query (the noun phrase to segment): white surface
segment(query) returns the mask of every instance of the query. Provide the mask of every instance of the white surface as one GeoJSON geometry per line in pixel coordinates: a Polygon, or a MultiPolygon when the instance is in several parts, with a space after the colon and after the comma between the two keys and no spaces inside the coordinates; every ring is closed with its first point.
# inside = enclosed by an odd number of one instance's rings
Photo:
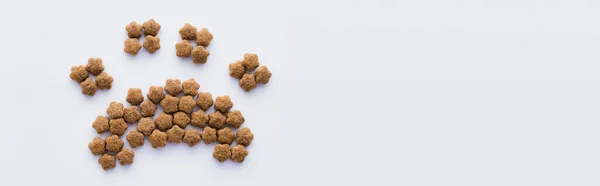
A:
{"type": "Polygon", "coordinates": [[[188,1],[116,1],[112,2],[52,1],[4,1],[0,2],[0,77],[1,92],[0,179],[6,185],[337,185],[536,185],[598,185],[600,172],[599,128],[600,96],[599,30],[600,4],[596,1],[466,1],[285,1],[188,1]],[[152,149],[149,143],[136,150],[135,164],[104,172],[87,149],[87,143],[96,136],[91,124],[96,115],[103,114],[111,100],[124,101],[128,87],[141,87],[146,95],[149,85],[161,85],[169,78],[187,79],[194,77],[201,83],[201,91],[209,91],[214,95],[231,95],[237,109],[241,109],[257,138],[249,148],[250,154],[244,163],[217,163],[211,156],[213,144],[191,147],[169,144],[165,149],[152,149]],[[206,65],[194,65],[191,60],[175,58],[174,44],[179,41],[178,29],[186,22],[209,29],[216,36],[208,50],[212,52],[206,65]],[[123,53],[124,25],[133,20],[142,22],[153,17],[163,26],[160,33],[162,48],[152,56],[144,50],[135,58],[123,53]],[[108,73],[116,78],[111,91],[99,91],[95,97],[82,97],[79,86],[69,79],[70,66],[85,64],[88,57],[102,57],[108,73]],[[228,64],[243,57],[244,52],[258,52],[262,64],[267,65],[274,73],[270,83],[246,94],[228,74],[228,64]]]}

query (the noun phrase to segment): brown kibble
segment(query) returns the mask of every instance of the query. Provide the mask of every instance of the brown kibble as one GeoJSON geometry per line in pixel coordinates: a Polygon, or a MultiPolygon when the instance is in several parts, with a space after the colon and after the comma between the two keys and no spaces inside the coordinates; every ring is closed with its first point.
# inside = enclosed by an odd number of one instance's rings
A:
{"type": "Polygon", "coordinates": [[[246,53],[242,62],[242,64],[246,69],[246,70],[250,71],[254,71],[259,65],[259,63],[257,54],[253,53],[246,53]]]}
{"type": "Polygon", "coordinates": [[[110,117],[112,119],[122,118],[124,114],[124,105],[120,102],[116,102],[114,101],[110,103],[108,108],[106,110],[107,113],[110,117]]]}
{"type": "Polygon", "coordinates": [[[227,127],[219,130],[218,130],[217,134],[218,138],[217,141],[222,144],[231,144],[235,139],[235,135],[231,130],[231,129],[227,127]]]}
{"type": "Polygon", "coordinates": [[[126,30],[129,38],[140,38],[142,34],[142,32],[143,26],[134,21],[132,21],[126,26],[126,30]]]}
{"type": "Polygon", "coordinates": [[[112,84],[114,80],[114,78],[106,73],[107,72],[101,72],[100,75],[95,78],[98,89],[103,90],[110,89],[112,88],[112,84]]]}
{"type": "Polygon", "coordinates": [[[244,148],[245,147],[241,145],[237,145],[231,148],[231,159],[235,162],[242,162],[244,161],[246,156],[248,155],[248,151],[244,148]]]}
{"type": "Polygon", "coordinates": [[[146,100],[140,105],[141,113],[142,117],[151,117],[155,115],[157,107],[157,105],[150,100],[146,100]]]}
{"type": "Polygon", "coordinates": [[[268,83],[270,78],[271,78],[272,74],[266,66],[262,66],[258,68],[255,73],[255,79],[257,83],[266,84],[268,83]]]}
{"type": "Polygon", "coordinates": [[[190,78],[182,83],[182,86],[184,94],[187,95],[196,96],[198,92],[199,87],[200,89],[200,84],[196,82],[197,81],[193,78],[190,78]]]}
{"type": "Polygon", "coordinates": [[[116,159],[114,155],[108,154],[104,154],[99,158],[98,162],[102,167],[105,170],[111,169],[116,167],[116,159]]]}
{"type": "Polygon", "coordinates": [[[94,96],[97,90],[97,87],[95,83],[91,78],[87,78],[86,80],[80,83],[80,85],[82,89],[82,94],[90,96],[94,96]]]}
{"type": "Polygon", "coordinates": [[[190,119],[185,112],[178,112],[173,115],[173,124],[180,127],[180,128],[184,128],[190,123],[190,119]]]}
{"type": "Polygon", "coordinates": [[[124,143],[120,138],[120,137],[116,135],[112,135],[105,138],[106,145],[106,149],[107,151],[116,153],[120,152],[124,145],[124,143]]]}
{"type": "Polygon", "coordinates": [[[245,121],[245,119],[239,110],[237,110],[227,113],[227,117],[226,121],[227,125],[228,125],[234,128],[239,128],[245,121]]]}
{"type": "Polygon", "coordinates": [[[214,104],[213,99],[211,93],[207,92],[200,92],[197,97],[196,102],[196,103],[201,109],[205,111],[209,109],[214,104]]]}
{"type": "Polygon", "coordinates": [[[170,96],[172,95],[167,95],[161,102],[160,104],[163,109],[165,113],[170,113],[168,114],[174,113],[178,111],[179,98],[175,97],[170,96]]]}
{"type": "Polygon", "coordinates": [[[160,45],[160,38],[156,36],[152,36],[150,35],[148,36],[147,36],[143,44],[143,46],[148,52],[153,53],[161,48],[160,45]]]}
{"type": "Polygon", "coordinates": [[[196,33],[196,41],[197,45],[207,47],[205,46],[209,46],[211,41],[212,41],[213,37],[212,33],[211,33],[207,30],[209,29],[203,28],[201,30],[196,33]]]}
{"type": "Polygon", "coordinates": [[[231,157],[231,153],[229,144],[217,144],[214,149],[213,156],[216,159],[220,162],[222,162],[231,157]]]}
{"type": "Polygon", "coordinates": [[[253,89],[256,88],[256,84],[255,75],[253,74],[245,73],[241,79],[240,78],[239,85],[240,87],[247,92],[248,92],[253,89]]]}
{"type": "Polygon", "coordinates": [[[141,117],[137,106],[129,106],[131,107],[126,107],[124,110],[124,117],[123,117],[126,123],[130,123],[130,124],[138,121],[141,117]]]}
{"type": "Polygon", "coordinates": [[[175,125],[170,129],[166,131],[167,137],[167,141],[170,143],[179,143],[182,141],[184,134],[184,130],[179,127],[180,126],[175,125]]]}
{"type": "Polygon", "coordinates": [[[204,127],[204,128],[200,133],[201,136],[204,141],[205,144],[209,144],[215,142],[217,139],[217,133],[216,129],[212,128],[207,126],[208,127],[204,127]]]}
{"type": "MultiPolygon", "coordinates": [[[[126,137],[127,140],[132,148],[135,148],[139,146],[143,146],[144,144],[144,134],[141,133],[136,130],[131,130],[129,134],[126,137]]],[[[126,149],[125,147],[124,149],[126,149]]]]}
{"type": "Polygon", "coordinates": [[[143,23],[143,25],[142,25],[144,30],[143,30],[145,35],[156,36],[158,33],[161,27],[162,26],[153,19],[151,19],[143,23]]]}
{"type": "Polygon", "coordinates": [[[126,101],[133,105],[138,105],[143,102],[144,98],[143,93],[142,95],[142,90],[139,88],[131,88],[128,90],[128,94],[126,98],[126,101]]]}
{"type": "Polygon", "coordinates": [[[71,69],[70,78],[78,83],[80,83],[87,79],[89,75],[87,71],[85,66],[81,65],[79,66],[72,66],[71,69]]]}
{"type": "Polygon", "coordinates": [[[135,154],[132,150],[125,148],[123,148],[123,149],[121,152],[117,153],[117,157],[121,166],[131,164],[134,162],[134,158],[135,154]]]}
{"type": "Polygon", "coordinates": [[[153,148],[157,148],[166,146],[166,144],[167,136],[165,132],[162,132],[157,129],[156,128],[148,138],[153,148]]]}
{"type": "Polygon", "coordinates": [[[176,56],[181,57],[189,57],[192,53],[193,47],[190,43],[190,42],[186,40],[182,40],[181,42],[176,43],[176,56]]]}
{"type": "Polygon", "coordinates": [[[92,126],[96,131],[99,135],[100,134],[109,130],[109,118],[105,116],[98,115],[92,125],[92,126]]]}
{"type": "Polygon", "coordinates": [[[237,143],[242,145],[247,146],[251,143],[254,137],[254,136],[250,129],[246,127],[241,129],[236,132],[236,139],[237,143]]]}
{"type": "Polygon", "coordinates": [[[194,126],[198,127],[203,128],[205,127],[209,119],[207,115],[202,110],[198,110],[198,111],[192,113],[191,116],[191,125],[194,126]]]}
{"type": "Polygon", "coordinates": [[[119,118],[117,119],[113,119],[109,121],[110,128],[110,132],[114,135],[118,135],[120,136],[124,134],[128,127],[126,123],[123,118],[119,118]]]}
{"type": "Polygon", "coordinates": [[[185,40],[193,40],[196,38],[196,34],[197,28],[188,23],[186,23],[183,27],[179,29],[179,33],[180,33],[182,39],[185,40]]]}
{"type": "Polygon", "coordinates": [[[172,120],[173,122],[173,116],[169,114],[164,113],[160,113],[158,117],[154,120],[154,122],[156,125],[157,129],[158,129],[161,131],[165,131],[171,128],[173,125],[172,120]]]}
{"type": "Polygon", "coordinates": [[[215,103],[215,109],[223,113],[227,113],[233,106],[233,104],[229,96],[227,95],[223,96],[217,96],[215,103]]]}
{"type": "Polygon", "coordinates": [[[101,58],[89,58],[86,66],[86,70],[90,73],[94,75],[99,75],[104,69],[103,63],[101,58]]]}
{"type": "Polygon", "coordinates": [[[97,155],[104,154],[105,152],[105,145],[106,145],[105,141],[98,137],[95,137],[88,145],[88,147],[92,153],[93,155],[97,155]]]}
{"type": "Polygon", "coordinates": [[[207,62],[207,58],[209,57],[210,53],[210,52],[206,50],[203,46],[199,46],[192,50],[193,63],[199,64],[203,64],[207,62]]]}
{"type": "Polygon", "coordinates": [[[149,92],[147,94],[148,99],[152,101],[153,103],[157,104],[164,99],[165,95],[163,91],[163,87],[161,86],[152,86],[149,88],[149,92]]]}
{"type": "Polygon", "coordinates": [[[144,117],[139,120],[137,130],[142,133],[146,136],[149,136],[154,129],[156,129],[156,124],[153,122],[151,117],[144,117]]]}
{"type": "Polygon", "coordinates": [[[209,119],[208,126],[210,126],[214,128],[219,129],[223,128],[223,126],[226,120],[226,118],[221,112],[217,111],[213,112],[208,115],[209,119]]]}
{"type": "Polygon", "coordinates": [[[193,112],[193,108],[197,105],[196,104],[193,97],[194,96],[182,96],[179,100],[178,109],[183,112],[188,113],[188,114],[193,112]]]}
{"type": "Polygon", "coordinates": [[[232,77],[239,79],[241,79],[245,72],[245,68],[242,64],[241,61],[236,61],[236,62],[229,64],[229,75],[232,77]]]}
{"type": "Polygon", "coordinates": [[[185,130],[184,137],[183,136],[183,141],[189,145],[191,147],[195,145],[201,141],[200,135],[199,134],[197,130],[185,130]]]}
{"type": "Polygon", "coordinates": [[[137,54],[142,47],[142,44],[139,43],[138,39],[134,38],[130,39],[125,40],[124,45],[124,52],[133,55],[137,55],[137,54]]]}
{"type": "Polygon", "coordinates": [[[164,88],[165,92],[172,96],[176,96],[180,93],[181,93],[183,89],[181,85],[181,81],[178,79],[168,79],[164,88]]]}

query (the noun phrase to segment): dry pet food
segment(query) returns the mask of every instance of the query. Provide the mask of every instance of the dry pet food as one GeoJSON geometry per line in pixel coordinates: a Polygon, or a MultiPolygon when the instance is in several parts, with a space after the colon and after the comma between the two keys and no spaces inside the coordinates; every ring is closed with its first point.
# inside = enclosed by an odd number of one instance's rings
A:
{"type": "Polygon", "coordinates": [[[137,54],[142,47],[142,44],[139,43],[138,39],[134,38],[129,39],[125,40],[124,45],[124,52],[133,55],[137,55],[137,54]]]}
{"type": "Polygon", "coordinates": [[[200,84],[196,82],[197,81],[193,78],[190,78],[182,83],[182,86],[184,94],[187,95],[196,96],[198,92],[199,87],[200,89],[200,84]]]}
{"type": "Polygon", "coordinates": [[[104,170],[106,170],[111,169],[116,167],[116,159],[114,155],[108,154],[104,154],[99,158],[98,162],[104,170]]]}
{"type": "Polygon", "coordinates": [[[221,112],[217,111],[213,112],[208,115],[209,119],[208,126],[210,126],[214,128],[219,129],[223,128],[223,126],[226,120],[226,118],[221,112]]]}
{"type": "Polygon", "coordinates": [[[183,89],[181,85],[181,81],[178,79],[168,79],[164,88],[165,92],[172,96],[176,96],[180,93],[181,93],[183,89]]]}
{"type": "Polygon", "coordinates": [[[101,90],[111,89],[112,88],[112,84],[114,80],[114,78],[106,73],[107,72],[103,72],[98,76],[97,76],[95,80],[96,80],[97,88],[101,90]]]}
{"type": "Polygon", "coordinates": [[[95,83],[91,78],[87,78],[87,79],[80,83],[80,85],[82,89],[82,94],[90,96],[94,96],[97,90],[97,87],[95,83]]]}
{"type": "Polygon", "coordinates": [[[250,129],[246,127],[241,129],[236,132],[236,142],[241,145],[248,146],[252,141],[254,137],[254,136],[250,129]]]}
{"type": "Polygon", "coordinates": [[[194,40],[196,37],[197,28],[188,23],[186,23],[180,30],[179,28],[179,32],[180,34],[182,39],[185,40],[194,40]]]}
{"type": "Polygon", "coordinates": [[[229,96],[227,95],[223,96],[217,96],[215,103],[215,106],[214,106],[216,110],[221,112],[223,113],[227,113],[233,106],[233,104],[229,96]]]}
{"type": "Polygon", "coordinates": [[[147,94],[148,99],[152,101],[153,103],[157,104],[164,99],[165,95],[163,92],[163,87],[161,86],[152,86],[149,88],[149,92],[147,94]]]}
{"type": "Polygon", "coordinates": [[[196,104],[193,97],[194,96],[182,96],[179,100],[178,109],[183,112],[188,113],[188,114],[193,112],[193,108],[197,105],[196,104]]]}
{"type": "Polygon", "coordinates": [[[185,112],[176,112],[173,116],[173,124],[180,127],[180,128],[184,128],[190,123],[190,119],[185,112]]]}
{"type": "Polygon", "coordinates": [[[196,33],[196,41],[197,45],[207,47],[205,46],[209,46],[211,41],[212,41],[213,37],[212,33],[211,33],[207,30],[209,29],[203,28],[201,30],[196,33]]]}
{"type": "Polygon", "coordinates": [[[242,77],[245,73],[245,68],[242,64],[241,61],[236,61],[236,62],[229,64],[229,75],[232,77],[239,79],[243,78],[242,77]]]}
{"type": "Polygon", "coordinates": [[[242,162],[244,161],[246,156],[248,155],[248,151],[244,148],[245,147],[241,145],[237,145],[231,148],[231,157],[232,161],[237,162],[242,162]]]}
{"type": "Polygon", "coordinates": [[[172,95],[167,95],[161,102],[160,104],[163,109],[165,113],[171,114],[177,112],[178,110],[179,98],[171,96],[172,95]]]}
{"type": "Polygon", "coordinates": [[[227,127],[219,130],[218,129],[217,136],[217,141],[222,144],[231,144],[235,140],[235,136],[233,132],[232,132],[230,128],[227,127]]]}
{"type": "Polygon", "coordinates": [[[271,78],[272,74],[266,66],[262,66],[258,68],[255,73],[255,77],[256,83],[266,84],[268,83],[270,78],[271,78]]]}
{"type": "Polygon", "coordinates": [[[240,87],[247,92],[248,92],[253,89],[256,88],[256,84],[255,75],[253,74],[245,73],[241,79],[240,78],[239,85],[240,87]]]}
{"type": "Polygon", "coordinates": [[[95,137],[88,145],[88,147],[93,155],[97,155],[104,154],[105,152],[105,141],[98,137],[95,137]]]}
{"type": "Polygon", "coordinates": [[[214,149],[213,156],[216,159],[220,162],[222,162],[226,160],[231,157],[231,153],[229,144],[217,144],[214,149]]]}
{"type": "Polygon", "coordinates": [[[124,110],[124,117],[125,122],[130,124],[138,121],[141,117],[137,106],[129,106],[131,107],[126,107],[124,110]]]}
{"type": "Polygon", "coordinates": [[[142,25],[141,25],[134,21],[132,21],[126,26],[126,30],[129,38],[140,38],[142,35],[142,29],[143,29],[142,25]]]}
{"type": "Polygon", "coordinates": [[[204,128],[200,133],[201,137],[204,141],[205,144],[209,144],[215,142],[217,139],[217,133],[216,129],[212,128],[207,126],[208,127],[204,127],[204,128]]]}
{"type": "Polygon", "coordinates": [[[151,117],[155,115],[157,107],[157,105],[153,103],[153,102],[149,100],[145,100],[140,106],[141,112],[142,117],[151,117]]]}
{"type": "Polygon", "coordinates": [[[90,73],[94,75],[99,75],[102,71],[103,73],[104,67],[101,58],[89,58],[86,66],[86,70],[90,73]]]}
{"type": "Polygon", "coordinates": [[[118,135],[120,136],[124,134],[128,127],[126,123],[123,118],[116,118],[118,119],[113,119],[109,121],[110,131],[113,135],[118,135]]]}
{"type": "Polygon", "coordinates": [[[191,120],[190,122],[192,126],[201,127],[199,128],[204,128],[206,125],[209,119],[207,115],[202,110],[198,110],[198,111],[192,113],[191,116],[191,120]]]}
{"type": "Polygon", "coordinates": [[[245,121],[245,119],[239,110],[234,110],[236,111],[229,112],[227,115],[226,124],[234,128],[239,128],[245,121]]]}
{"type": "Polygon", "coordinates": [[[157,148],[166,146],[166,141],[167,136],[165,132],[162,132],[157,129],[156,128],[148,138],[153,148],[157,148]]]}
{"type": "Polygon", "coordinates": [[[170,143],[180,143],[183,139],[184,134],[184,130],[179,127],[180,126],[175,125],[170,129],[166,131],[167,137],[167,141],[170,143]]]}
{"type": "Polygon", "coordinates": [[[199,64],[203,64],[207,62],[207,59],[210,54],[211,53],[204,48],[205,47],[199,46],[192,50],[193,63],[199,64]]]}
{"type": "Polygon", "coordinates": [[[173,116],[165,113],[160,113],[158,117],[154,120],[154,122],[156,125],[157,129],[158,129],[161,131],[165,131],[169,129],[173,126],[172,119],[173,121],[173,116]]]}
{"type": "Polygon", "coordinates": [[[124,143],[120,138],[120,137],[116,135],[112,135],[105,138],[106,145],[106,149],[107,151],[116,153],[120,152],[124,145],[124,143]]]}
{"type": "Polygon", "coordinates": [[[127,98],[126,96],[126,101],[133,105],[138,105],[143,102],[144,98],[143,93],[142,95],[142,90],[139,88],[130,88],[128,91],[127,98]]]}
{"type": "Polygon", "coordinates": [[[105,116],[98,115],[92,125],[92,126],[96,131],[99,135],[100,134],[109,130],[109,118],[105,116]]]}
{"type": "Polygon", "coordinates": [[[156,36],[158,33],[161,27],[162,26],[153,19],[151,19],[147,21],[142,24],[144,30],[143,31],[145,35],[154,36],[156,36]]]}
{"type": "Polygon", "coordinates": [[[124,105],[120,102],[116,102],[114,101],[110,103],[108,108],[106,110],[107,113],[111,119],[113,119],[122,118],[124,114],[124,105]]]}
{"type": "Polygon", "coordinates": [[[85,66],[81,65],[79,66],[72,66],[71,69],[70,78],[78,83],[80,83],[87,79],[89,75],[87,71],[85,66]]]}
{"type": "Polygon", "coordinates": [[[121,166],[131,164],[134,162],[134,158],[135,154],[132,150],[125,148],[123,148],[123,149],[121,152],[117,153],[117,157],[121,166]]]}
{"type": "Polygon", "coordinates": [[[192,53],[193,47],[189,41],[185,40],[182,41],[176,44],[176,56],[181,57],[189,57],[192,53]]]}
{"type": "Polygon", "coordinates": [[[242,64],[245,68],[246,70],[250,71],[254,71],[259,65],[258,57],[257,54],[253,53],[246,53],[242,62],[242,64]]]}
{"type": "Polygon", "coordinates": [[[161,48],[160,45],[160,38],[156,36],[152,36],[150,35],[148,36],[147,36],[143,44],[143,46],[148,52],[153,53],[161,48]]]}
{"type": "Polygon", "coordinates": [[[142,133],[146,136],[149,136],[154,129],[156,129],[156,126],[154,122],[151,117],[144,117],[139,120],[137,130],[142,133]]]}
{"type": "Polygon", "coordinates": [[[200,135],[199,135],[197,130],[185,130],[183,141],[191,147],[195,145],[201,141],[200,135]]]}
{"type": "Polygon", "coordinates": [[[126,137],[127,140],[132,148],[135,148],[139,146],[143,146],[144,144],[144,134],[141,133],[136,130],[131,130],[129,134],[126,137]]]}
{"type": "Polygon", "coordinates": [[[207,92],[200,92],[197,97],[196,102],[196,103],[201,109],[205,111],[209,109],[214,104],[213,99],[211,93],[207,92]]]}

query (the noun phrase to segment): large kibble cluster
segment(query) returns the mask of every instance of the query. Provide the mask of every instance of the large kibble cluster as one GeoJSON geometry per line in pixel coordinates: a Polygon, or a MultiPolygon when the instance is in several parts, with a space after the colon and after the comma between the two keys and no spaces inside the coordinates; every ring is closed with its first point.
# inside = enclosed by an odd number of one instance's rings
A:
{"type": "Polygon", "coordinates": [[[269,69],[265,66],[258,66],[260,65],[257,54],[253,53],[246,53],[242,61],[237,61],[233,63],[229,64],[229,75],[234,78],[239,79],[238,85],[245,91],[248,92],[255,88],[256,88],[257,84],[267,84],[271,78],[272,74],[269,69]]]}
{"type": "Polygon", "coordinates": [[[124,52],[132,55],[136,55],[142,47],[148,51],[149,53],[153,53],[161,48],[160,43],[160,39],[157,35],[160,30],[161,25],[154,20],[155,19],[151,19],[141,24],[136,23],[138,22],[133,21],[126,25],[125,29],[129,38],[124,41],[124,52]],[[145,41],[141,44],[139,40],[143,34],[146,35],[145,41]]]}
{"type": "Polygon", "coordinates": [[[94,96],[98,89],[103,90],[107,90],[112,88],[112,84],[115,79],[104,71],[104,66],[101,58],[89,58],[87,65],[73,66],[71,69],[70,78],[75,81],[81,86],[82,94],[90,96],[94,96]],[[94,80],[90,75],[96,76],[94,80]]]}
{"type": "Polygon", "coordinates": [[[175,44],[176,52],[176,56],[181,57],[188,57],[192,56],[193,63],[198,64],[202,64],[206,63],[210,53],[207,49],[205,48],[209,46],[214,36],[205,27],[199,30],[194,26],[188,23],[186,23],[179,31],[182,41],[175,44]],[[196,48],[188,40],[196,40],[196,48]]]}

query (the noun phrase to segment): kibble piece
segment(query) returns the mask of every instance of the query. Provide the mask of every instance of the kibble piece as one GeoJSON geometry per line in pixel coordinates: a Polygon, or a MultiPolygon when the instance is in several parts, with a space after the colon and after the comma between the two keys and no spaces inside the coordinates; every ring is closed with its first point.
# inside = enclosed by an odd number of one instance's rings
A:
{"type": "Polygon", "coordinates": [[[200,133],[201,136],[204,141],[205,144],[209,144],[215,142],[217,139],[217,133],[216,129],[212,128],[207,126],[208,127],[204,127],[204,128],[200,133]]]}
{"type": "Polygon", "coordinates": [[[103,63],[101,58],[89,58],[86,66],[86,70],[90,73],[94,75],[99,75],[104,69],[103,63]]]}
{"type": "Polygon", "coordinates": [[[204,128],[206,125],[209,119],[207,115],[202,110],[198,110],[198,111],[192,113],[191,116],[191,121],[190,121],[192,126],[201,127],[199,128],[204,128]]]}
{"type": "Polygon", "coordinates": [[[227,115],[226,124],[234,128],[239,128],[245,121],[245,119],[239,110],[234,110],[236,111],[229,112],[227,115]]]}
{"type": "Polygon", "coordinates": [[[240,87],[247,92],[248,92],[253,89],[256,88],[256,84],[255,75],[253,74],[245,73],[241,79],[240,78],[239,85],[240,87]]]}
{"type": "Polygon", "coordinates": [[[149,92],[147,94],[148,99],[152,101],[153,103],[157,104],[164,99],[165,95],[163,91],[163,87],[161,86],[152,86],[149,88],[149,92]]]}
{"type": "Polygon", "coordinates": [[[231,148],[231,159],[235,162],[242,162],[244,161],[246,156],[248,155],[248,151],[244,148],[244,146],[238,144],[238,145],[235,146],[231,148]]]}
{"type": "Polygon", "coordinates": [[[176,43],[176,56],[181,57],[189,57],[192,53],[193,47],[190,43],[190,42],[186,40],[182,40],[181,42],[176,43]]]}
{"type": "Polygon", "coordinates": [[[183,141],[189,145],[191,147],[195,145],[201,141],[201,138],[197,130],[185,130],[184,137],[183,136],[183,141]]]}
{"type": "Polygon", "coordinates": [[[229,96],[227,95],[223,96],[217,96],[215,103],[215,109],[223,113],[227,113],[233,106],[233,104],[229,96]]]}
{"type": "Polygon", "coordinates": [[[143,23],[144,34],[146,35],[155,36],[157,35],[161,27],[162,26],[153,19],[151,19],[143,23]]]}
{"type": "Polygon", "coordinates": [[[229,64],[229,75],[232,77],[239,79],[243,78],[242,77],[245,73],[245,68],[242,64],[241,61],[236,61],[236,62],[229,64]]]}
{"type": "Polygon", "coordinates": [[[94,96],[97,90],[97,87],[95,83],[91,78],[87,78],[86,80],[80,83],[80,85],[82,89],[82,94],[90,96],[94,96]]]}
{"type": "Polygon", "coordinates": [[[88,147],[93,155],[97,155],[104,154],[105,152],[105,141],[98,137],[95,137],[88,145],[88,147]]]}
{"type": "Polygon", "coordinates": [[[208,126],[210,126],[214,128],[219,129],[223,128],[223,126],[226,120],[226,118],[221,112],[217,111],[213,112],[208,115],[209,119],[208,126]]]}
{"type": "Polygon", "coordinates": [[[272,74],[266,66],[262,66],[258,68],[255,73],[255,79],[257,83],[266,84],[268,83],[270,78],[271,78],[272,74]]]}
{"type": "Polygon", "coordinates": [[[246,127],[241,129],[236,132],[236,142],[239,144],[246,146],[250,145],[254,137],[254,136],[250,129],[246,127]]]}
{"type": "Polygon", "coordinates": [[[219,130],[218,130],[217,134],[218,138],[217,141],[222,144],[231,144],[235,139],[235,135],[231,130],[231,129],[227,127],[219,130]]]}
{"type": "Polygon", "coordinates": [[[196,38],[196,34],[197,28],[188,23],[186,23],[180,30],[179,28],[179,32],[180,34],[182,39],[185,40],[193,40],[196,38]]]}
{"type": "Polygon", "coordinates": [[[213,156],[216,159],[221,162],[222,162],[231,157],[231,153],[229,144],[217,144],[214,149],[213,156]]]}
{"type": "Polygon", "coordinates": [[[156,129],[156,124],[153,122],[151,117],[144,117],[139,120],[137,130],[142,133],[146,136],[149,136],[154,129],[156,129]]]}
{"type": "Polygon", "coordinates": [[[137,54],[142,47],[142,44],[139,43],[138,39],[134,38],[129,39],[125,40],[124,45],[124,52],[133,55],[137,55],[137,54]]]}
{"type": "Polygon", "coordinates": [[[126,123],[130,123],[130,124],[138,121],[141,117],[137,106],[129,106],[131,107],[126,107],[124,110],[124,117],[123,117],[126,123]]]}
{"type": "Polygon", "coordinates": [[[173,126],[172,119],[173,121],[173,116],[165,113],[160,113],[158,117],[154,120],[154,122],[156,125],[157,129],[158,129],[161,131],[165,131],[169,129],[173,126]]]}
{"type": "Polygon", "coordinates": [[[140,106],[141,112],[142,117],[151,117],[155,115],[157,107],[153,102],[149,100],[145,100],[140,106]]]}
{"type": "Polygon", "coordinates": [[[253,53],[246,53],[242,62],[242,64],[246,69],[246,70],[250,71],[254,71],[259,65],[259,63],[257,54],[253,53]]]}
{"type": "Polygon", "coordinates": [[[197,97],[196,102],[196,103],[201,109],[205,111],[209,109],[214,104],[213,99],[211,93],[207,92],[200,92],[197,97]]]}
{"type": "Polygon", "coordinates": [[[71,67],[71,69],[70,78],[78,83],[80,83],[87,79],[89,75],[87,71],[85,66],[81,65],[79,66],[75,66],[71,67]]]}
{"type": "Polygon", "coordinates": [[[129,134],[126,137],[127,140],[132,148],[135,148],[139,146],[143,146],[144,144],[144,134],[141,133],[136,130],[131,130],[129,134]]]}
{"type": "Polygon", "coordinates": [[[173,115],[173,124],[180,127],[180,128],[184,128],[190,123],[190,119],[185,112],[178,112],[173,115]]]}
{"type": "Polygon", "coordinates": [[[108,154],[104,154],[99,158],[98,162],[102,167],[105,170],[111,169],[116,167],[116,159],[114,155],[108,154]]]}
{"type": "Polygon", "coordinates": [[[124,114],[124,105],[120,102],[116,102],[114,101],[110,103],[108,108],[106,110],[107,113],[110,117],[112,119],[122,118],[124,114]]]}
{"type": "Polygon", "coordinates": [[[105,116],[98,115],[92,125],[92,126],[96,131],[99,135],[100,134],[109,130],[109,118],[105,116]]]}
{"type": "Polygon", "coordinates": [[[170,129],[166,131],[167,137],[167,141],[170,143],[179,143],[182,141],[184,134],[184,130],[179,127],[180,126],[175,125],[170,129]]]}
{"type": "Polygon", "coordinates": [[[207,30],[209,29],[203,28],[201,30],[196,33],[196,43],[200,46],[205,46],[203,47],[209,46],[211,41],[212,41],[213,37],[212,33],[211,33],[207,30]]]}
{"type": "Polygon", "coordinates": [[[142,25],[141,25],[134,21],[132,21],[126,26],[126,30],[129,38],[140,38],[142,34],[142,25]]]}
{"type": "Polygon", "coordinates": [[[181,93],[183,89],[181,85],[181,81],[178,79],[168,79],[164,88],[165,92],[172,96],[176,96],[180,93],[181,93]]]}
{"type": "Polygon", "coordinates": [[[138,105],[143,102],[144,98],[143,93],[142,95],[142,90],[139,88],[131,88],[128,90],[128,94],[126,98],[126,101],[133,105],[138,105]]]}
{"type": "Polygon", "coordinates": [[[194,96],[182,96],[179,100],[178,109],[183,112],[188,113],[188,114],[193,112],[193,108],[197,105],[196,104],[193,97],[194,96]]]}
{"type": "Polygon", "coordinates": [[[199,46],[192,50],[193,63],[199,64],[203,64],[207,62],[207,58],[208,58],[210,54],[211,53],[204,48],[205,47],[199,46]]]}
{"type": "Polygon", "coordinates": [[[134,162],[134,158],[135,154],[132,150],[125,148],[123,148],[123,149],[121,152],[117,153],[117,157],[121,166],[131,164],[134,162]]]}
{"type": "Polygon", "coordinates": [[[170,113],[168,114],[174,113],[178,111],[179,98],[175,97],[170,96],[172,95],[167,95],[161,102],[160,104],[163,109],[165,113],[170,113]]]}
{"type": "Polygon", "coordinates": [[[166,144],[167,136],[165,132],[162,132],[157,129],[156,128],[148,138],[153,148],[163,147],[167,145],[166,144]]]}
{"type": "Polygon", "coordinates": [[[111,135],[111,136],[106,137],[105,141],[106,143],[106,149],[107,151],[116,153],[120,152],[124,145],[123,139],[122,141],[119,136],[115,135],[111,135]]]}
{"type": "Polygon", "coordinates": [[[199,87],[200,89],[200,84],[196,82],[197,81],[193,78],[190,78],[182,83],[182,86],[184,94],[187,95],[196,96],[198,92],[199,87]]]}
{"type": "Polygon", "coordinates": [[[126,123],[123,118],[119,118],[117,119],[113,119],[109,121],[110,128],[110,132],[114,135],[118,135],[120,136],[124,134],[128,127],[126,123]]]}
{"type": "Polygon", "coordinates": [[[100,75],[95,78],[98,89],[103,90],[110,89],[112,88],[112,84],[114,80],[114,78],[106,73],[107,72],[101,72],[100,75]]]}
{"type": "Polygon", "coordinates": [[[143,46],[148,52],[153,53],[161,48],[160,45],[160,38],[156,36],[152,36],[150,35],[148,36],[147,36],[143,44],[143,46]]]}

